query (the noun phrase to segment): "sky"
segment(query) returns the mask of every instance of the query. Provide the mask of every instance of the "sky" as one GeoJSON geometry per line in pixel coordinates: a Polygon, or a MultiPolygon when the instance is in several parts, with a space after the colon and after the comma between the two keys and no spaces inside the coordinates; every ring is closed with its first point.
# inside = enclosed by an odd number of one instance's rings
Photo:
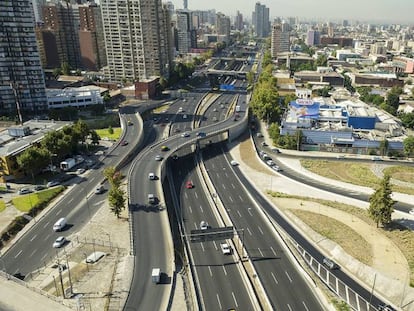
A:
{"type": "MultiPolygon", "coordinates": [[[[414,0],[261,0],[260,3],[269,7],[271,20],[275,17],[298,17],[318,21],[340,21],[345,19],[350,21],[355,20],[363,22],[386,22],[398,24],[407,24],[414,25],[414,0]]],[[[237,9],[250,20],[257,0],[188,0],[188,9],[193,10],[203,10],[214,9],[229,16],[235,16],[237,9]]],[[[174,5],[176,9],[182,9],[184,0],[163,0],[163,2],[171,1],[174,5]]]]}

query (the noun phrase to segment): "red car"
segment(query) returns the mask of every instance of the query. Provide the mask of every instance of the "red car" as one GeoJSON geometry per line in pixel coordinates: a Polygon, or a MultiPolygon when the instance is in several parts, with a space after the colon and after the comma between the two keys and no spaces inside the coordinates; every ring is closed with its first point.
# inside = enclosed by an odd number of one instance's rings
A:
{"type": "Polygon", "coordinates": [[[191,181],[187,181],[186,186],[187,189],[190,189],[194,187],[193,183],[191,181]]]}

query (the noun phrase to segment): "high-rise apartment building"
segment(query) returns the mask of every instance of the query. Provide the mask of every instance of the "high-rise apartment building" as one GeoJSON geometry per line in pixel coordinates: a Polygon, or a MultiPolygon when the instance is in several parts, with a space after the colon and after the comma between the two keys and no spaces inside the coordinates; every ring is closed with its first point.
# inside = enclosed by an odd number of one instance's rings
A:
{"type": "Polygon", "coordinates": [[[260,2],[257,2],[255,6],[255,10],[252,15],[252,20],[256,36],[260,38],[263,38],[268,36],[270,31],[269,8],[264,5],[260,4],[260,2]]]}
{"type": "Polygon", "coordinates": [[[24,115],[25,113],[36,114],[47,110],[47,101],[45,93],[45,85],[43,73],[40,62],[34,31],[34,19],[32,2],[29,0],[15,0],[11,1],[2,1],[0,12],[1,27],[0,36],[0,115],[14,115],[19,111],[24,115]]]}
{"type": "Polygon", "coordinates": [[[107,65],[106,54],[101,13],[100,7],[94,4],[79,5],[79,22],[80,26],[79,31],[79,38],[82,69],[93,71],[98,70],[107,65]]]}
{"type": "Polygon", "coordinates": [[[55,2],[49,2],[42,6],[42,23],[36,27],[36,34],[39,47],[41,60],[44,68],[60,68],[63,63],[67,63],[71,69],[78,69],[82,67],[81,62],[79,40],[79,14],[78,5],[69,3],[65,1],[57,1],[55,2]]]}
{"type": "Polygon", "coordinates": [[[277,58],[279,53],[286,52],[290,51],[290,33],[283,28],[281,24],[273,24],[272,28],[271,39],[271,57],[273,58],[277,58]]]}
{"type": "Polygon", "coordinates": [[[192,16],[190,11],[186,10],[177,10],[176,13],[176,47],[178,52],[182,54],[188,53],[192,47],[191,40],[192,20],[192,16]]]}
{"type": "Polygon", "coordinates": [[[235,29],[240,31],[241,30],[244,28],[243,21],[243,16],[241,12],[237,11],[235,19],[235,24],[234,22],[235,28],[235,29]]]}
{"type": "Polygon", "coordinates": [[[217,13],[216,22],[216,29],[218,36],[219,34],[220,41],[224,42],[229,43],[230,39],[230,18],[227,16],[221,13],[217,13]]]}
{"type": "Polygon", "coordinates": [[[319,45],[321,40],[320,33],[319,31],[315,30],[309,30],[307,33],[307,37],[306,44],[310,46],[319,45]]]}
{"type": "Polygon", "coordinates": [[[170,47],[171,41],[169,15],[167,9],[162,5],[161,0],[120,0],[116,1],[108,0],[101,0],[101,6],[108,65],[108,76],[111,81],[127,81],[132,82],[145,79],[156,76],[168,76],[171,58],[170,47]]]}

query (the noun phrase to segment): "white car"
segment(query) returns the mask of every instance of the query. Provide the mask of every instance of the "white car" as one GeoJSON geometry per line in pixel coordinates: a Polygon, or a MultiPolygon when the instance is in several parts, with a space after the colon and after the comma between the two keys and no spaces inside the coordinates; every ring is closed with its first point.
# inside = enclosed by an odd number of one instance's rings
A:
{"type": "Polygon", "coordinates": [[[270,167],[272,168],[272,169],[278,172],[283,170],[277,165],[274,165],[270,167]]]}
{"type": "Polygon", "coordinates": [[[230,246],[226,243],[220,243],[220,247],[223,254],[225,255],[229,255],[231,254],[231,250],[230,246]]]}
{"type": "Polygon", "coordinates": [[[266,161],[267,165],[271,166],[271,167],[275,165],[275,164],[272,160],[268,160],[266,161]]]}
{"type": "Polygon", "coordinates": [[[205,230],[209,228],[209,226],[207,222],[203,220],[203,221],[200,222],[200,228],[201,230],[205,230]]]}
{"type": "Polygon", "coordinates": [[[237,166],[239,163],[237,161],[233,160],[229,163],[233,166],[237,166]]]}
{"type": "Polygon", "coordinates": [[[76,170],[76,174],[80,174],[79,175],[84,173],[86,170],[84,168],[80,168],[76,170]]]}
{"type": "Polygon", "coordinates": [[[181,137],[189,137],[190,135],[190,133],[189,132],[185,132],[181,134],[181,137]]]}
{"type": "Polygon", "coordinates": [[[414,209],[411,209],[409,212],[409,214],[414,215],[414,209]]]}
{"type": "Polygon", "coordinates": [[[159,155],[156,155],[155,158],[156,161],[162,161],[163,159],[163,157],[159,155]]]}
{"type": "Polygon", "coordinates": [[[151,180],[155,180],[155,174],[151,172],[150,174],[149,172],[148,178],[151,180]]]}
{"type": "Polygon", "coordinates": [[[48,189],[49,187],[53,187],[61,184],[60,183],[59,181],[49,181],[47,184],[48,189]]]}
{"type": "Polygon", "coordinates": [[[53,244],[53,248],[59,248],[63,246],[66,242],[67,241],[65,237],[63,236],[61,236],[57,238],[53,244]]]}
{"type": "Polygon", "coordinates": [[[19,188],[18,194],[22,195],[24,194],[28,194],[32,192],[31,189],[27,188],[21,188],[20,190],[19,188]]]}

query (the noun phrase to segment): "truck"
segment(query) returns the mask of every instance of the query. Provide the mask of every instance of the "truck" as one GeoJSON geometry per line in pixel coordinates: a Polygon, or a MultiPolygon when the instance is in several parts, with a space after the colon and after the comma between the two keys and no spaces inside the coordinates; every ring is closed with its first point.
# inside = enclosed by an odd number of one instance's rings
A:
{"type": "Polygon", "coordinates": [[[78,155],[77,155],[73,157],[75,158],[68,158],[61,162],[60,163],[60,169],[63,171],[68,171],[75,166],[83,162],[84,162],[84,158],[82,156],[78,155]]]}
{"type": "Polygon", "coordinates": [[[160,268],[153,268],[152,270],[152,274],[151,278],[153,283],[158,284],[160,282],[161,272],[160,268]]]}
{"type": "Polygon", "coordinates": [[[241,109],[240,105],[236,105],[235,110],[236,112],[240,112],[241,110],[241,109]]]}

